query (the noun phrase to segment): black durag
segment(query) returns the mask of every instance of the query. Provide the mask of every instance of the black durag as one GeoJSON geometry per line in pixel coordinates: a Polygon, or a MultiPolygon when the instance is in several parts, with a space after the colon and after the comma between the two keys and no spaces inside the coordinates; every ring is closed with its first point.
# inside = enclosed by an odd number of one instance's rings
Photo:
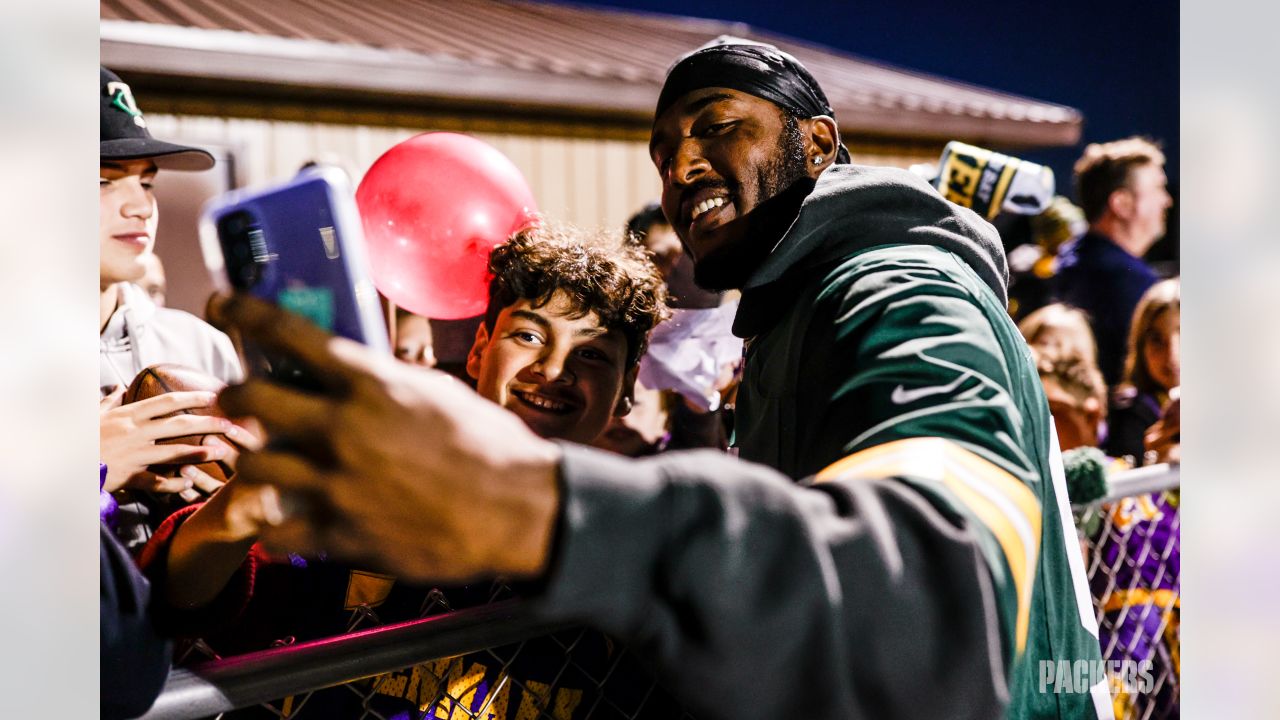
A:
{"type": "MultiPolygon", "coordinates": [[[[654,114],[655,120],[687,93],[709,87],[721,87],[739,91],[767,100],[800,119],[824,115],[834,118],[834,112],[821,88],[807,69],[795,58],[771,45],[729,36],[720,37],[680,57],[669,69],[654,114]]],[[[847,149],[841,144],[834,162],[842,164],[851,162],[847,149]]]]}

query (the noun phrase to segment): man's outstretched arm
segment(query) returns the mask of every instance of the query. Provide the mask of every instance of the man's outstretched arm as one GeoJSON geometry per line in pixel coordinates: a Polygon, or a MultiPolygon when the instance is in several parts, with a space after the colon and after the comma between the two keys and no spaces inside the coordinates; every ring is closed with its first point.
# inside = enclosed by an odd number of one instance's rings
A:
{"type": "Polygon", "coordinates": [[[561,528],[541,607],[546,614],[583,620],[636,644],[655,660],[664,683],[703,717],[907,718],[918,717],[998,717],[1006,697],[995,599],[977,537],[959,518],[941,513],[909,485],[845,476],[804,489],[773,470],[710,451],[675,453],[638,462],[579,447],[564,446],[561,528]]]}

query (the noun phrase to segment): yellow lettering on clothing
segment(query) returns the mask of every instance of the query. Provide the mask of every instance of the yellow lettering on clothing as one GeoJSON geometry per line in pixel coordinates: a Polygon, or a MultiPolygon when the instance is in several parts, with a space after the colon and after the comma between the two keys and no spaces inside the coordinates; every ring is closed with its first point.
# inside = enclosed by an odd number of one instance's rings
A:
{"type": "Polygon", "coordinates": [[[515,720],[538,720],[541,713],[547,706],[550,700],[550,685],[534,681],[527,681],[522,683],[523,691],[515,720]]]}
{"type": "Polygon", "coordinates": [[[417,702],[420,712],[424,712],[439,699],[444,682],[452,667],[456,665],[460,672],[461,660],[456,658],[448,658],[414,666],[412,672],[411,687],[406,697],[417,702]],[[416,685],[417,691],[413,692],[413,685],[416,685]]]}
{"type": "Polygon", "coordinates": [[[557,690],[555,702],[552,714],[555,720],[571,720],[574,712],[583,699],[583,691],[571,689],[562,688],[557,690]]]}
{"type": "Polygon", "coordinates": [[[426,703],[419,707],[424,711],[430,709],[433,701],[438,700],[429,716],[433,718],[457,718],[456,711],[460,709],[468,711],[464,714],[469,715],[469,710],[474,701],[476,691],[486,672],[485,667],[474,662],[464,673],[463,659],[457,658],[449,662],[447,674],[444,679],[445,693],[443,698],[435,694],[429,701],[420,689],[419,698],[426,703]]]}
{"type": "Polygon", "coordinates": [[[512,682],[511,678],[504,673],[499,675],[497,687],[491,692],[491,696],[485,705],[481,707],[477,717],[483,720],[506,720],[509,707],[512,682]]]}
{"type": "Polygon", "coordinates": [[[400,674],[386,674],[375,679],[375,692],[379,694],[388,695],[394,697],[404,697],[406,684],[408,683],[408,678],[400,674]]]}
{"type": "Polygon", "coordinates": [[[1116,530],[1120,532],[1128,532],[1134,525],[1141,522],[1162,520],[1163,514],[1159,508],[1153,501],[1150,495],[1141,495],[1136,497],[1126,497],[1112,505],[1112,520],[1116,530]]]}
{"type": "MultiPolygon", "coordinates": [[[[485,676],[487,669],[479,663],[472,663],[467,669],[466,674],[458,674],[452,667],[449,678],[448,693],[450,698],[463,708],[469,710],[475,703],[475,695],[485,676]]],[[[459,661],[455,668],[460,671],[463,662],[459,661]]]]}
{"type": "Polygon", "coordinates": [[[964,153],[952,152],[947,159],[945,166],[941,170],[940,175],[944,180],[947,198],[958,204],[968,208],[972,207],[974,197],[977,191],[982,169],[986,167],[987,163],[985,159],[980,163],[976,158],[964,153]]]}

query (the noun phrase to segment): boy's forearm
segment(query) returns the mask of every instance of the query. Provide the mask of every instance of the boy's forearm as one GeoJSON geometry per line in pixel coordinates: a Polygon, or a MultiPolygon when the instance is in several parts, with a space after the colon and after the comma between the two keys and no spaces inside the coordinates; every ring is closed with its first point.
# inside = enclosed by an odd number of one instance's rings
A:
{"type": "Polygon", "coordinates": [[[238,527],[231,517],[230,508],[233,492],[220,491],[191,516],[176,532],[168,554],[166,599],[171,606],[182,609],[196,609],[208,605],[222,592],[236,572],[243,564],[258,536],[256,530],[248,527],[238,527]]]}

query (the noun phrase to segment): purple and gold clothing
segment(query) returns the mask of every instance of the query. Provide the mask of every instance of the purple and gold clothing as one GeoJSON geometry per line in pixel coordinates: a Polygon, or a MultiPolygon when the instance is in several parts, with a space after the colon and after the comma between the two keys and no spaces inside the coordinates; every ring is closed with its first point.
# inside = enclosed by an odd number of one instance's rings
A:
{"type": "Polygon", "coordinates": [[[1150,662],[1157,684],[1151,691],[1130,698],[1121,693],[1116,698],[1116,717],[1125,717],[1131,704],[1139,717],[1177,717],[1179,710],[1180,525],[1179,494],[1172,492],[1125,498],[1109,507],[1110,524],[1097,549],[1098,568],[1092,574],[1092,589],[1101,606],[1100,639],[1103,658],[1109,661],[1150,662]]]}

